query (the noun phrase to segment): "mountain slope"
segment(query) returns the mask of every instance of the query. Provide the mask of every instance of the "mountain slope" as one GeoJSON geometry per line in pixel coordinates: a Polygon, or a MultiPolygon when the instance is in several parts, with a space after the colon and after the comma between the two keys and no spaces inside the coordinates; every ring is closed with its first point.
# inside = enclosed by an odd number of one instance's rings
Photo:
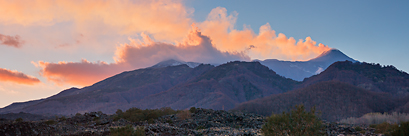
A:
{"type": "Polygon", "coordinates": [[[398,70],[392,66],[382,66],[378,64],[360,63],[355,63],[348,61],[342,62],[337,62],[328,67],[325,71],[318,75],[313,76],[304,80],[304,82],[298,87],[300,88],[308,86],[319,82],[335,80],[340,81],[363,88],[369,90],[377,92],[384,92],[392,94],[394,96],[400,97],[409,95],[409,74],[398,70]]]}
{"type": "Polygon", "coordinates": [[[282,61],[274,59],[269,59],[262,61],[258,61],[262,64],[268,67],[274,71],[278,74],[283,76],[289,78],[299,81],[301,81],[305,78],[318,74],[324,70],[330,65],[335,62],[339,61],[343,61],[347,60],[352,62],[356,62],[357,61],[349,57],[340,51],[336,49],[332,49],[330,50],[322,53],[322,54],[315,58],[308,61],[282,61]]]}
{"type": "Polygon", "coordinates": [[[294,105],[304,104],[308,110],[309,109],[314,106],[322,113],[321,117],[326,120],[331,121],[335,121],[349,117],[359,117],[367,113],[374,112],[381,112],[381,113],[390,111],[404,103],[395,101],[389,97],[387,93],[369,91],[349,84],[337,81],[327,81],[314,84],[304,88],[280,94],[270,96],[263,98],[245,102],[233,109],[236,110],[246,111],[263,115],[271,115],[272,112],[276,114],[289,111],[294,105]]]}
{"type": "Polygon", "coordinates": [[[116,111],[116,109],[126,109],[131,107],[128,103],[142,99],[147,96],[165,91],[174,86],[180,83],[191,79],[214,67],[210,65],[200,65],[195,68],[191,68],[185,64],[182,65],[154,68],[148,68],[125,72],[103,80],[91,86],[80,89],[69,89],[51,97],[33,102],[24,105],[20,104],[12,104],[0,110],[0,113],[17,112],[22,112],[44,114],[48,113],[53,114],[74,114],[78,112],[101,111],[108,113],[112,113],[116,111]]]}
{"type": "Polygon", "coordinates": [[[189,82],[178,85],[167,91],[154,95],[145,98],[140,101],[135,103],[135,107],[146,108],[151,108],[170,107],[176,109],[185,109],[193,106],[196,107],[216,109],[230,109],[242,102],[284,92],[292,89],[298,82],[278,75],[273,71],[270,70],[266,67],[257,62],[230,62],[214,68],[208,71],[189,82]]]}

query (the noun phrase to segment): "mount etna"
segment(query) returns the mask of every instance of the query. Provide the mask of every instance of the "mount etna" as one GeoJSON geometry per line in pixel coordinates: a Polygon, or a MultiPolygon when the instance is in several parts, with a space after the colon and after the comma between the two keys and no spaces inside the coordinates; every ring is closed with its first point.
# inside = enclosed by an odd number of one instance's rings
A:
{"type": "Polygon", "coordinates": [[[174,109],[187,109],[191,107],[195,107],[219,110],[237,110],[266,115],[288,111],[295,105],[303,104],[308,108],[315,106],[322,113],[321,117],[326,120],[335,121],[350,117],[358,117],[371,112],[409,112],[409,75],[391,66],[384,66],[357,61],[349,57],[338,50],[332,49],[311,60],[294,62],[288,61],[270,60],[247,62],[234,61],[216,65],[170,60],[163,61],[151,67],[123,72],[86,87],[82,88],[70,88],[48,98],[25,102],[15,103],[0,109],[1,114],[22,112],[35,114],[52,115],[67,115],[97,111],[112,114],[118,109],[125,110],[134,107],[142,109],[153,109],[167,107],[174,109]]]}

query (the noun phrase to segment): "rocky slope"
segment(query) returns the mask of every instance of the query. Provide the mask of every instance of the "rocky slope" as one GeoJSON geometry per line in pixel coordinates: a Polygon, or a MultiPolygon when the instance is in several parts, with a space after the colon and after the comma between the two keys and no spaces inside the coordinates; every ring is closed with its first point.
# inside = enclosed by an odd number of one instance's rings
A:
{"type": "Polygon", "coordinates": [[[337,81],[325,81],[314,84],[304,88],[288,92],[246,102],[242,103],[237,107],[234,110],[246,111],[263,115],[271,115],[271,113],[277,113],[287,112],[296,105],[303,104],[309,109],[314,106],[322,113],[321,117],[325,120],[332,121],[332,122],[349,117],[359,117],[367,113],[374,112],[378,112],[382,113],[391,111],[396,108],[405,103],[392,99],[387,93],[379,92],[374,92],[357,87],[350,84],[337,81]]]}
{"type": "Polygon", "coordinates": [[[378,64],[362,63],[356,63],[348,61],[344,61],[342,62],[337,62],[333,64],[320,74],[311,77],[304,80],[302,84],[298,88],[306,87],[310,85],[324,81],[328,81],[335,80],[347,83],[368,90],[376,92],[384,92],[392,95],[398,97],[403,97],[409,95],[409,74],[399,70],[392,66],[382,66],[378,64]]]}
{"type": "MultiPolygon", "coordinates": [[[[60,118],[52,120],[38,121],[24,121],[20,122],[14,121],[10,121],[0,122],[0,135],[14,135],[18,136],[31,135],[60,135],[64,136],[85,135],[89,136],[110,135],[111,133],[111,128],[118,128],[130,125],[134,128],[143,128],[144,133],[147,135],[245,135],[249,136],[256,135],[262,135],[260,130],[265,121],[265,117],[253,114],[237,112],[231,112],[216,110],[198,109],[193,113],[191,113],[189,118],[180,118],[177,114],[173,115],[162,116],[150,124],[145,121],[133,123],[123,119],[115,121],[112,119],[112,115],[107,115],[100,112],[94,112],[82,114],[83,115],[78,114],[69,118],[60,118]]],[[[360,131],[355,130],[356,126],[341,124],[324,122],[323,124],[325,128],[324,133],[330,136],[337,136],[341,134],[346,135],[363,135],[370,136],[374,135],[375,129],[364,126],[358,126],[363,129],[360,131]]]]}

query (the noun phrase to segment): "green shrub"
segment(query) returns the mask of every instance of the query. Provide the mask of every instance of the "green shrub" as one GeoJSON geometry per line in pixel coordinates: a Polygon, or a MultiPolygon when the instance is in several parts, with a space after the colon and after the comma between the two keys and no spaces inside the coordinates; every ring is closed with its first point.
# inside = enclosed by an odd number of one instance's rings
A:
{"type": "Polygon", "coordinates": [[[56,124],[57,122],[53,120],[48,120],[44,122],[45,124],[50,125],[56,124]]]}
{"type": "Polygon", "coordinates": [[[124,127],[114,128],[110,128],[110,136],[143,136],[147,135],[145,133],[144,127],[137,127],[136,131],[131,125],[128,125],[124,127]]]}
{"type": "Polygon", "coordinates": [[[355,131],[362,131],[362,128],[358,126],[356,128],[355,126],[355,131]]]}
{"type": "Polygon", "coordinates": [[[396,124],[392,124],[386,122],[379,124],[375,125],[375,133],[379,134],[383,134],[387,135],[388,134],[394,130],[397,129],[398,125],[396,124]]]}
{"type": "Polygon", "coordinates": [[[63,116],[59,118],[59,120],[64,121],[66,121],[66,118],[67,117],[63,116]]]}
{"type": "Polygon", "coordinates": [[[170,108],[166,107],[167,108],[155,109],[148,109],[142,110],[138,108],[131,108],[123,112],[120,110],[117,111],[117,115],[115,115],[113,119],[115,120],[119,120],[121,118],[128,120],[132,122],[146,121],[153,122],[153,120],[165,115],[175,114],[178,113],[174,110],[170,108]]]}
{"type": "Polygon", "coordinates": [[[192,113],[196,113],[197,109],[194,107],[192,107],[188,110],[192,113]]]}
{"type": "Polygon", "coordinates": [[[400,124],[400,126],[399,124],[397,128],[390,133],[391,135],[392,136],[408,136],[409,134],[409,122],[404,122],[400,124]]]}
{"type": "Polygon", "coordinates": [[[24,120],[22,118],[18,118],[14,121],[18,122],[22,122],[24,120]]]}
{"type": "Polygon", "coordinates": [[[265,136],[277,136],[288,135],[292,136],[317,135],[323,135],[322,131],[323,129],[322,122],[315,114],[315,107],[311,108],[310,112],[306,112],[304,107],[303,105],[295,106],[295,107],[296,108],[287,113],[283,112],[282,114],[273,114],[267,119],[267,123],[264,124],[262,128],[262,132],[263,132],[265,136]]]}

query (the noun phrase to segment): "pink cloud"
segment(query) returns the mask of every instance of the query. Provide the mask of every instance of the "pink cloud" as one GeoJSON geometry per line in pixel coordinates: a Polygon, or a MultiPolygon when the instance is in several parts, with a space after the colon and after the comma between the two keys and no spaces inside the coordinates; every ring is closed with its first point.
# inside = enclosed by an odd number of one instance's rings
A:
{"type": "Polygon", "coordinates": [[[210,63],[222,63],[233,60],[250,60],[250,58],[242,52],[236,52],[232,53],[228,52],[221,52],[214,47],[210,38],[204,35],[196,28],[194,28],[182,43],[174,44],[159,42],[154,42],[149,36],[142,34],[144,38],[143,41],[130,38],[130,43],[123,44],[117,48],[115,59],[115,63],[97,62],[90,62],[84,59],[80,62],[63,62],[53,63],[40,61],[34,64],[42,68],[40,74],[49,80],[58,84],[64,84],[64,83],[83,86],[90,85],[110,76],[117,74],[125,70],[130,70],[152,66],[157,63],[169,59],[175,59],[187,61],[210,63]]]}
{"type": "Polygon", "coordinates": [[[17,48],[21,47],[24,42],[24,41],[21,40],[19,35],[13,36],[11,36],[0,34],[0,44],[6,45],[8,46],[12,46],[17,48]]]}
{"type": "Polygon", "coordinates": [[[23,84],[32,85],[38,83],[40,83],[40,80],[32,76],[28,75],[25,74],[20,72],[6,69],[0,68],[0,81],[15,82],[13,83],[23,84]]]}

